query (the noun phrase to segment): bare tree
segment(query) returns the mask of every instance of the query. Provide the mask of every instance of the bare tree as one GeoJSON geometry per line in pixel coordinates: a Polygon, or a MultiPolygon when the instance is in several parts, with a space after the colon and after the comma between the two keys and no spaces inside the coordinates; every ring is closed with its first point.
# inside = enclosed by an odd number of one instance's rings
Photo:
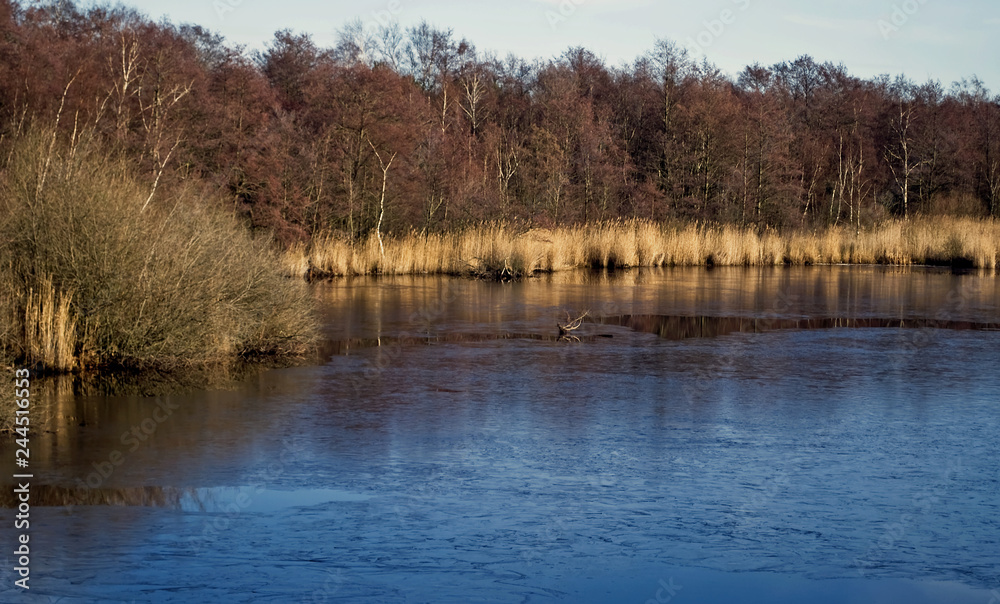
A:
{"type": "Polygon", "coordinates": [[[886,150],[886,158],[894,181],[901,192],[902,205],[904,218],[909,215],[910,188],[916,173],[928,162],[918,159],[914,141],[915,105],[911,84],[900,78],[893,87],[894,107],[890,122],[893,139],[886,150]]]}
{"type": "Polygon", "coordinates": [[[390,24],[381,26],[377,29],[374,35],[374,48],[380,62],[397,72],[401,72],[406,54],[405,36],[398,23],[394,21],[390,24]]]}
{"type": "Polygon", "coordinates": [[[479,69],[473,69],[471,72],[462,77],[461,81],[465,94],[462,100],[461,106],[470,123],[471,136],[475,136],[478,132],[480,124],[484,117],[480,109],[486,92],[486,88],[483,81],[483,75],[479,69]]]}
{"type": "Polygon", "coordinates": [[[846,199],[848,207],[850,224],[856,224],[860,229],[861,209],[861,204],[870,189],[870,182],[864,179],[864,170],[865,164],[863,144],[858,134],[858,125],[855,121],[846,135],[842,132],[839,137],[836,180],[833,191],[833,201],[831,205],[832,223],[837,225],[842,214],[842,205],[846,199]]]}
{"type": "Polygon", "coordinates": [[[376,233],[380,248],[380,253],[384,259],[384,247],[381,232],[381,226],[384,218],[385,210],[385,204],[388,172],[396,156],[394,152],[387,162],[383,160],[382,156],[375,147],[369,138],[368,142],[379,162],[382,173],[382,181],[381,192],[379,202],[379,212],[376,227],[376,233]]]}
{"type": "Polygon", "coordinates": [[[511,190],[511,182],[519,167],[519,155],[517,146],[505,136],[501,135],[498,139],[495,151],[495,157],[501,205],[501,216],[506,218],[510,208],[511,190]]]}
{"type": "Polygon", "coordinates": [[[339,62],[347,66],[359,64],[371,67],[379,48],[378,38],[367,28],[362,20],[358,18],[348,23],[338,31],[338,42],[333,54],[339,62]]]}
{"type": "Polygon", "coordinates": [[[113,86],[108,98],[113,98],[116,121],[116,132],[119,138],[123,138],[128,129],[131,117],[128,107],[129,100],[141,90],[141,72],[139,62],[139,45],[138,36],[133,32],[121,31],[120,36],[120,54],[116,57],[108,57],[109,66],[115,75],[113,86]]]}

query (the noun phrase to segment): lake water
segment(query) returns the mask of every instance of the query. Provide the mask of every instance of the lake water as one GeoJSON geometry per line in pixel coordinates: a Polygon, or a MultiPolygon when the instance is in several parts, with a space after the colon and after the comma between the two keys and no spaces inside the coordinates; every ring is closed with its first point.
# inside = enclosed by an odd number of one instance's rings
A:
{"type": "MultiPolygon", "coordinates": [[[[1000,281],[995,276],[920,269],[808,267],[763,269],[692,269],[562,273],[507,285],[433,276],[348,280],[316,285],[327,342],[321,365],[268,371],[223,388],[157,396],[74,394],[66,383],[51,384],[32,410],[50,422],[32,441],[31,596],[14,589],[12,509],[4,509],[1,602],[804,602],[1000,603],[1000,281]],[[590,311],[572,341],[560,340],[556,324],[590,311]]],[[[12,475],[13,446],[6,438],[0,457],[12,475]]]]}

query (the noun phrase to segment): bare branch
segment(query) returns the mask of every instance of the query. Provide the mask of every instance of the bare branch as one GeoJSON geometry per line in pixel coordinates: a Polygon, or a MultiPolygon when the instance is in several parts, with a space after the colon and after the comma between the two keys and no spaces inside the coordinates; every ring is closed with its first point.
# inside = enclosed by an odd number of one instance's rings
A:
{"type": "Polygon", "coordinates": [[[567,310],[567,319],[565,324],[557,323],[560,338],[559,339],[563,341],[579,341],[579,338],[572,333],[580,328],[585,319],[589,314],[589,309],[575,319],[567,310]]]}
{"type": "Polygon", "coordinates": [[[36,188],[36,196],[39,196],[43,190],[55,149],[58,133],[58,127],[64,108],[69,89],[81,71],[78,71],[69,81],[64,89],[56,116],[52,136],[45,160],[45,163],[36,188]]]}

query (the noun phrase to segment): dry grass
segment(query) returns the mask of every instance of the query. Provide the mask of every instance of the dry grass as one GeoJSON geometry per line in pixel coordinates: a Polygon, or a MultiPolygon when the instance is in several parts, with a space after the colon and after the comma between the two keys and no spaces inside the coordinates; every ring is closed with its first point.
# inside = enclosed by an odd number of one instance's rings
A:
{"type": "Polygon", "coordinates": [[[31,364],[40,364],[57,371],[71,371],[76,363],[75,350],[77,337],[76,330],[76,319],[71,312],[72,293],[57,293],[50,278],[44,278],[40,281],[39,290],[28,289],[23,327],[24,360],[31,364]]]}
{"type": "Polygon", "coordinates": [[[327,235],[316,237],[310,245],[297,247],[285,253],[284,264],[290,275],[320,277],[377,274],[411,274],[434,273],[483,275],[520,274],[585,267],[606,268],[649,266],[761,266],[787,264],[952,264],[996,270],[1000,253],[1000,225],[993,221],[964,218],[920,218],[907,221],[891,221],[867,230],[838,227],[817,231],[784,233],[731,226],[657,224],[639,219],[553,229],[519,230],[504,224],[486,224],[457,233],[424,235],[415,233],[386,238],[384,257],[374,237],[353,245],[341,239],[327,235]]]}

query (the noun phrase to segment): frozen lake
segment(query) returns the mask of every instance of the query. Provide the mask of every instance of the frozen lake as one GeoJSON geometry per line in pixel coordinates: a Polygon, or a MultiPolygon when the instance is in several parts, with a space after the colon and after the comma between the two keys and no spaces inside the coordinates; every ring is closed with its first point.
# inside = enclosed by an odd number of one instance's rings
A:
{"type": "MultiPolygon", "coordinates": [[[[439,277],[348,280],[314,286],[325,320],[326,354],[322,365],[269,371],[225,388],[157,396],[74,394],[63,386],[49,391],[50,431],[33,437],[32,575],[30,597],[12,590],[12,558],[4,565],[3,602],[823,602],[1000,603],[1000,288],[997,277],[917,269],[807,267],[784,269],[688,269],[556,274],[508,285],[439,277]],[[559,341],[555,322],[590,311],[576,342],[559,341]]],[[[2,543],[14,543],[11,522],[3,522],[2,543]]],[[[13,460],[12,443],[5,443],[0,459],[13,460]]]]}

